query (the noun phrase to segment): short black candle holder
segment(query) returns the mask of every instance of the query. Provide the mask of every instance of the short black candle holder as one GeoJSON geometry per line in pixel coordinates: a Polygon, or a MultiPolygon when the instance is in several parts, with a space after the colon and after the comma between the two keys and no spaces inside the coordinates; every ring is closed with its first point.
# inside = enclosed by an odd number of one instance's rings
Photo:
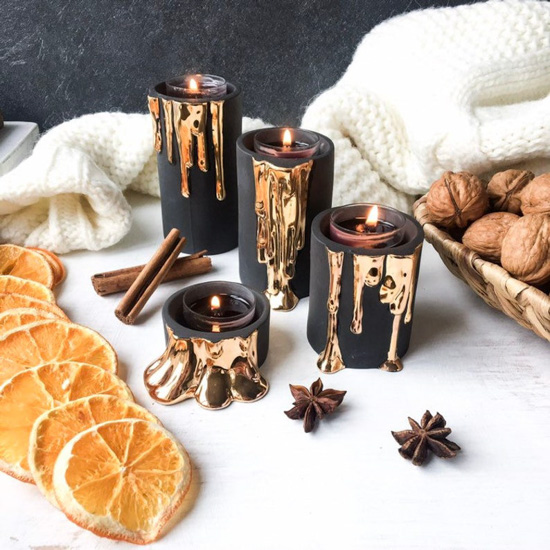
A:
{"type": "Polygon", "coordinates": [[[268,383],[261,375],[259,369],[267,358],[269,343],[270,306],[264,295],[238,283],[220,282],[209,282],[190,286],[176,292],[165,302],[162,313],[167,346],[163,354],[146,368],[144,375],[145,385],[151,397],[161,404],[171,405],[193,397],[204,408],[214,410],[225,408],[233,402],[254,402],[264,397],[268,390],[268,383]],[[255,312],[251,323],[237,329],[220,332],[199,331],[189,327],[184,318],[183,304],[186,294],[206,285],[216,288],[216,292],[238,296],[252,292],[255,299],[255,312]]]}
{"type": "Polygon", "coordinates": [[[331,206],[332,200],[334,161],[334,147],[331,139],[319,134],[320,144],[315,154],[308,158],[279,158],[255,151],[254,140],[257,130],[242,135],[237,142],[237,160],[239,195],[239,267],[241,282],[265,293],[273,310],[292,310],[300,299],[309,295],[310,250],[310,232],[312,219],[321,211],[331,206]]]}
{"type": "Polygon", "coordinates": [[[242,109],[240,88],[227,82],[227,93],[218,99],[177,97],[167,94],[166,81],[150,88],[148,100],[155,136],[155,148],[157,152],[163,226],[165,236],[173,228],[177,228],[187,240],[186,251],[191,253],[206,249],[211,254],[223,253],[236,247],[238,243],[238,206],[235,143],[242,130],[242,109]]]}
{"type": "Polygon", "coordinates": [[[402,370],[401,358],[405,355],[409,345],[421,251],[424,236],[422,228],[411,216],[405,215],[405,224],[401,244],[383,249],[366,249],[347,246],[331,240],[329,227],[331,213],[336,209],[329,209],[319,214],[313,222],[312,227],[310,296],[307,335],[311,346],[319,353],[318,366],[322,372],[331,373],[347,368],[380,368],[387,371],[396,372],[402,370]]]}

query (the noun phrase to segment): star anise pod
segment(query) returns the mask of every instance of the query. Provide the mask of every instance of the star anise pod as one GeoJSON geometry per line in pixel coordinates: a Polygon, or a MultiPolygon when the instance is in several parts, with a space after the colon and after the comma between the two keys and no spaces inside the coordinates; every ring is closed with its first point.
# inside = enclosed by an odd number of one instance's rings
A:
{"type": "Polygon", "coordinates": [[[429,449],[437,456],[441,458],[451,458],[455,457],[460,448],[457,444],[447,439],[447,436],[451,434],[452,430],[445,427],[446,422],[443,416],[438,413],[433,417],[429,411],[426,411],[421,420],[420,426],[416,421],[409,417],[408,420],[412,430],[407,430],[396,432],[391,431],[393,436],[400,445],[399,452],[405,459],[412,460],[412,463],[418,466],[422,465],[426,458],[429,449]]]}
{"type": "Polygon", "coordinates": [[[318,418],[320,421],[325,416],[334,412],[337,407],[341,404],[347,391],[341,391],[330,389],[323,390],[323,384],[320,378],[310,386],[310,390],[303,386],[299,385],[289,385],[292,394],[295,400],[293,408],[284,412],[290,419],[304,419],[304,429],[306,433],[312,431],[318,418]]]}

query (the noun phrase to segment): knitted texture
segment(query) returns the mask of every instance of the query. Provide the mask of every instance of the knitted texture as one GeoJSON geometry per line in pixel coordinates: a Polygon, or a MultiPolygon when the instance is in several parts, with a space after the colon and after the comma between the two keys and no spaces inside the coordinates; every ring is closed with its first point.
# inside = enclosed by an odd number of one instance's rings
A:
{"type": "MultiPolygon", "coordinates": [[[[99,113],[83,116],[61,124],[48,132],[39,140],[31,156],[10,172],[0,179],[0,239],[5,242],[41,247],[60,253],[78,249],[98,250],[114,244],[127,234],[131,225],[131,208],[123,194],[128,189],[159,197],[156,154],[153,148],[153,136],[150,115],[114,113],[99,113]]],[[[247,130],[262,126],[261,121],[244,118],[243,125],[247,130]]]]}
{"type": "Polygon", "coordinates": [[[414,194],[425,193],[432,182],[446,170],[467,170],[482,175],[519,163],[538,170],[550,168],[550,2],[504,0],[447,8],[421,10],[393,18],[374,28],[360,44],[350,65],[338,83],[315,99],[307,109],[301,125],[328,135],[336,143],[334,204],[366,200],[380,202],[405,210],[411,206],[414,194]]]}

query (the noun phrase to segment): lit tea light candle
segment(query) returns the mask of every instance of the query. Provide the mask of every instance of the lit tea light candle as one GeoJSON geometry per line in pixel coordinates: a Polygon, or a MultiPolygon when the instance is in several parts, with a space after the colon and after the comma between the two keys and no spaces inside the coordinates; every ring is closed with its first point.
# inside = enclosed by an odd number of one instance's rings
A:
{"type": "Polygon", "coordinates": [[[166,91],[168,95],[184,99],[209,100],[219,99],[227,94],[227,84],[224,78],[216,75],[204,74],[195,74],[176,77],[166,82],[166,91]]]}
{"type": "Polygon", "coordinates": [[[256,301],[253,293],[239,284],[214,282],[198,285],[191,291],[184,294],[183,299],[183,317],[187,326],[195,330],[214,332],[224,332],[245,327],[253,321],[255,314],[256,301]]]}
{"type": "Polygon", "coordinates": [[[256,152],[279,158],[308,158],[314,156],[318,150],[320,145],[320,139],[318,135],[309,131],[296,128],[269,128],[257,132],[254,137],[254,147],[256,152]]]}
{"type": "Polygon", "coordinates": [[[374,205],[365,203],[345,206],[335,209],[330,216],[329,231],[330,238],[337,243],[356,248],[373,249],[387,248],[397,246],[402,242],[406,218],[398,211],[390,207],[374,205]]]}

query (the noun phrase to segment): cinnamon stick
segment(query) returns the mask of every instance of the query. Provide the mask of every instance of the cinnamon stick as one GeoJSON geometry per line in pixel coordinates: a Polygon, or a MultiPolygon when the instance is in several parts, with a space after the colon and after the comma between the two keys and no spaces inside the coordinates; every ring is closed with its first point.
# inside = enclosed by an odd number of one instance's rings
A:
{"type": "MultiPolygon", "coordinates": [[[[96,274],[91,278],[92,283],[95,290],[100,296],[104,296],[121,292],[127,291],[146,265],[139,265],[107,272],[96,274]]],[[[183,278],[206,273],[210,271],[212,267],[211,258],[205,256],[207,251],[206,250],[184,257],[178,258],[168,271],[161,284],[167,282],[183,278]]]]}
{"type": "Polygon", "coordinates": [[[173,228],[150,260],[141,271],[124,296],[115,311],[115,315],[123,322],[127,324],[133,324],[139,314],[154,291],[165,277],[167,273],[176,260],[185,243],[185,238],[180,236],[179,231],[173,228]]]}

